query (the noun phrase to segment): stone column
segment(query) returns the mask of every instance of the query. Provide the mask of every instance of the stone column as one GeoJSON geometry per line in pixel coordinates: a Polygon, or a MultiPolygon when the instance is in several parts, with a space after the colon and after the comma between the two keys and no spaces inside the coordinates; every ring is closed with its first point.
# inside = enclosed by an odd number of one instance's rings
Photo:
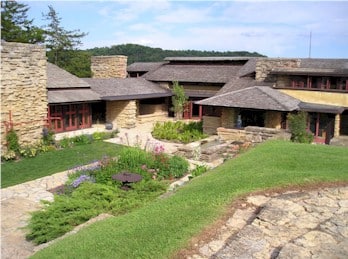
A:
{"type": "Polygon", "coordinates": [[[117,55],[115,56],[92,56],[91,59],[91,65],[92,77],[95,78],[126,78],[127,76],[127,56],[117,55]]]}
{"type": "Polygon", "coordinates": [[[340,134],[340,114],[336,114],[335,118],[334,129],[334,137],[338,137],[340,134]]]}

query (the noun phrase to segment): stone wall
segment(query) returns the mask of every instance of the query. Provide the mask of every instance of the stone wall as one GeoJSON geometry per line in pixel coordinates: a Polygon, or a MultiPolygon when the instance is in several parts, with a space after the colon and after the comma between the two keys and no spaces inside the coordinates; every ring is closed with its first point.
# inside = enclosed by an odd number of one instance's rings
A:
{"type": "Polygon", "coordinates": [[[115,56],[92,56],[91,59],[91,65],[92,77],[95,78],[126,78],[127,76],[127,56],[117,55],[115,56]]]}
{"type": "Polygon", "coordinates": [[[130,101],[107,101],[106,104],[106,118],[107,122],[112,123],[115,129],[116,128],[132,128],[136,126],[137,118],[136,119],[137,111],[137,106],[136,101],[132,100],[130,101]]]}
{"type": "Polygon", "coordinates": [[[216,128],[221,127],[221,118],[216,116],[203,116],[202,121],[203,119],[203,131],[205,134],[209,134],[209,135],[213,134],[217,134],[216,128]]]}
{"type": "Polygon", "coordinates": [[[238,141],[256,143],[260,143],[265,141],[269,139],[279,139],[290,140],[291,134],[284,130],[278,129],[269,128],[261,127],[249,126],[242,129],[228,129],[221,127],[217,129],[218,136],[222,139],[226,141],[238,141]]]}
{"type": "Polygon", "coordinates": [[[274,68],[295,68],[300,66],[300,59],[294,59],[274,58],[260,58],[257,60],[256,67],[256,80],[259,81],[274,81],[277,79],[276,78],[269,75],[269,72],[274,68]]]}
{"type": "Polygon", "coordinates": [[[46,69],[47,64],[46,57],[45,47],[37,45],[20,43],[6,42],[2,42],[1,47],[1,138],[2,152],[6,150],[5,132],[11,127],[9,123],[13,123],[13,129],[17,132],[19,139],[21,145],[33,144],[42,138],[42,129],[46,124],[48,103],[46,86],[47,82],[46,69]]]}
{"type": "Polygon", "coordinates": [[[139,108],[137,118],[137,122],[141,124],[142,123],[153,122],[162,121],[166,121],[168,116],[168,105],[164,104],[141,104],[139,108]]]}
{"type": "Polygon", "coordinates": [[[282,113],[281,112],[273,111],[267,111],[265,114],[265,127],[269,128],[280,129],[281,129],[282,115],[282,113]]]}
{"type": "Polygon", "coordinates": [[[234,128],[236,125],[238,114],[238,109],[230,108],[224,108],[222,109],[221,120],[221,126],[227,128],[234,128]]]}

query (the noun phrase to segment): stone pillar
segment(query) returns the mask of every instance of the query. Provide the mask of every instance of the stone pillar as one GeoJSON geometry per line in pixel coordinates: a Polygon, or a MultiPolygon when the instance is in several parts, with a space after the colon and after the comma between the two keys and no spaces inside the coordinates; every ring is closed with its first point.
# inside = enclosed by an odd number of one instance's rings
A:
{"type": "Polygon", "coordinates": [[[340,136],[340,116],[341,118],[340,114],[336,114],[335,118],[334,129],[334,137],[336,137],[340,136]]]}
{"type": "Polygon", "coordinates": [[[221,127],[228,128],[235,128],[236,123],[238,114],[238,110],[233,108],[224,108],[222,109],[221,120],[221,127]]]}
{"type": "Polygon", "coordinates": [[[42,131],[47,121],[47,111],[48,107],[47,90],[47,64],[45,47],[40,45],[10,42],[1,41],[1,84],[0,88],[1,94],[1,149],[3,153],[5,145],[6,131],[11,128],[10,121],[11,120],[12,125],[18,136],[20,145],[28,145],[34,144],[42,138],[42,131]],[[5,123],[8,126],[6,130],[5,123]]]}
{"type": "Polygon", "coordinates": [[[126,78],[127,76],[127,56],[117,55],[115,56],[92,56],[91,59],[91,64],[92,78],[126,78]]]}
{"type": "Polygon", "coordinates": [[[136,120],[137,114],[136,101],[132,100],[133,101],[108,101],[106,104],[106,113],[107,117],[106,118],[107,122],[113,123],[114,127],[123,128],[132,128],[136,126],[136,120]]]}
{"type": "Polygon", "coordinates": [[[281,112],[273,111],[267,111],[265,115],[265,127],[270,128],[281,129],[281,112]]]}

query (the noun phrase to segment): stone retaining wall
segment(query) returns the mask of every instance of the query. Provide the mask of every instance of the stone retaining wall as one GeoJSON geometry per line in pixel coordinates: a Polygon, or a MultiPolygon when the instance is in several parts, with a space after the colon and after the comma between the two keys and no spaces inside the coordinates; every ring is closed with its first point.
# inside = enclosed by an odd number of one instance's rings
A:
{"type": "Polygon", "coordinates": [[[43,128],[46,124],[48,103],[46,86],[47,82],[46,67],[47,65],[45,47],[37,45],[2,41],[1,46],[1,133],[1,147],[2,155],[6,148],[6,124],[8,130],[10,127],[9,123],[11,115],[14,130],[18,133],[20,145],[34,144],[41,139],[43,128]]]}
{"type": "Polygon", "coordinates": [[[257,127],[253,126],[249,126],[242,129],[229,129],[221,127],[217,128],[217,133],[220,138],[226,141],[240,141],[245,142],[260,143],[265,141],[269,139],[281,139],[290,140],[291,134],[284,130],[271,128],[257,127]]]}

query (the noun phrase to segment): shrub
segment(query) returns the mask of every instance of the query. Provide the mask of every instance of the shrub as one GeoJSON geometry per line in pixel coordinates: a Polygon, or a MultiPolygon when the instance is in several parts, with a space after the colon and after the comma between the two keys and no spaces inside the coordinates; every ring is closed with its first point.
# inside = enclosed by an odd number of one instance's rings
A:
{"type": "Polygon", "coordinates": [[[189,166],[189,163],[183,158],[178,156],[174,156],[169,159],[169,164],[170,176],[172,176],[176,178],[182,177],[188,170],[189,166]]]}
{"type": "Polygon", "coordinates": [[[167,122],[161,123],[157,122],[154,127],[152,134],[155,138],[181,142],[183,143],[187,143],[199,140],[208,137],[203,132],[202,122],[195,122],[185,123],[181,121],[175,122],[167,122]]]}
{"type": "Polygon", "coordinates": [[[25,158],[29,157],[31,158],[36,156],[40,151],[40,150],[37,146],[33,145],[26,145],[28,146],[24,146],[19,149],[19,152],[22,157],[27,157],[25,158]]]}
{"type": "Polygon", "coordinates": [[[14,129],[12,129],[8,131],[6,135],[7,147],[7,149],[12,151],[17,152],[19,151],[20,147],[18,140],[18,136],[14,129]]]}
{"type": "Polygon", "coordinates": [[[93,142],[93,137],[91,135],[87,135],[86,134],[82,135],[76,136],[72,138],[71,137],[72,142],[77,145],[82,145],[89,144],[93,142]]]}
{"type": "Polygon", "coordinates": [[[291,134],[291,141],[295,142],[304,143],[312,143],[313,139],[314,138],[312,133],[307,131],[307,113],[303,112],[300,112],[296,114],[290,114],[288,115],[289,127],[291,134]]]}
{"type": "Polygon", "coordinates": [[[44,128],[42,134],[42,136],[43,144],[48,146],[51,145],[55,144],[55,142],[54,131],[50,129],[46,128],[44,128]]]}
{"type": "Polygon", "coordinates": [[[67,137],[65,137],[58,142],[58,147],[65,149],[63,148],[69,148],[74,146],[74,143],[72,139],[67,137]]]}
{"type": "Polygon", "coordinates": [[[2,155],[2,160],[3,160],[7,161],[16,159],[17,156],[15,151],[11,150],[7,150],[3,156],[2,155]]]}
{"type": "Polygon", "coordinates": [[[194,170],[193,169],[191,173],[192,177],[196,177],[203,174],[208,170],[207,166],[201,165],[200,165],[196,166],[196,168],[194,170]]]}
{"type": "Polygon", "coordinates": [[[180,84],[176,81],[174,81],[173,84],[173,92],[172,101],[173,107],[171,108],[174,112],[177,119],[182,119],[182,114],[184,111],[188,98],[185,93],[183,86],[179,85],[180,84]]]}
{"type": "Polygon", "coordinates": [[[45,202],[46,205],[44,209],[32,213],[32,217],[28,225],[29,232],[26,237],[30,240],[37,244],[45,243],[58,237],[73,229],[73,227],[83,223],[101,213],[106,212],[116,215],[121,215],[145,204],[166,191],[166,184],[154,181],[143,181],[133,184],[133,189],[126,192],[114,186],[108,186],[103,184],[93,183],[87,181],[83,183],[69,195],[56,195],[53,202],[45,202]]]}

